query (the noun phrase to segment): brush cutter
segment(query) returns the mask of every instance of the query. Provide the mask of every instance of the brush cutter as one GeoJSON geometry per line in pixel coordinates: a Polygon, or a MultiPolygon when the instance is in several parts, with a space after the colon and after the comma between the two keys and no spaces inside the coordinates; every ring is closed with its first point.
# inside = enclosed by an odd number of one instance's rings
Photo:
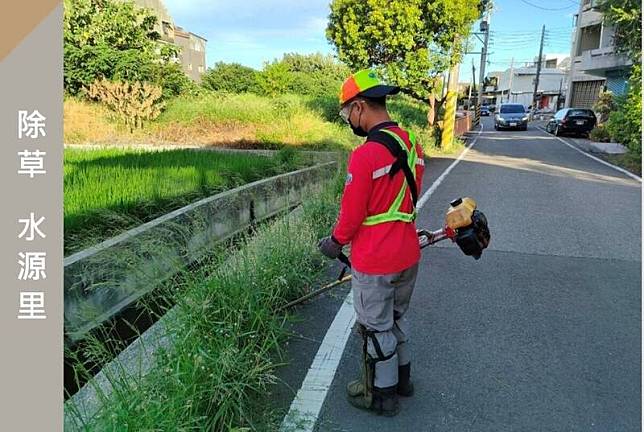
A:
{"type": "MultiPolygon", "coordinates": [[[[417,230],[420,249],[444,240],[449,239],[456,243],[464,254],[477,260],[481,257],[484,250],[488,247],[491,237],[486,217],[477,207],[476,202],[470,197],[456,199],[451,202],[446,214],[444,227],[438,231],[417,230]]],[[[303,302],[346,282],[351,280],[351,275],[346,275],[347,269],[351,267],[350,259],[342,252],[338,258],[344,266],[337,280],[283,306],[279,309],[285,309],[303,302]]]]}

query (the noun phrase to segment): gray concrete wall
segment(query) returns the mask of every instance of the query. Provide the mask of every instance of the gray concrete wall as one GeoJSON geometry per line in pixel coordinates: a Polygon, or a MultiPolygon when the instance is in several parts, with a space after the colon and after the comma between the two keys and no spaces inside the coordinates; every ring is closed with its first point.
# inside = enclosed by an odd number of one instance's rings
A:
{"type": "Polygon", "coordinates": [[[65,323],[66,337],[73,342],[82,339],[86,333],[104,322],[189,264],[199,260],[217,243],[234,235],[255,222],[261,221],[299,204],[306,195],[320,189],[337,169],[337,162],[328,162],[316,166],[258,181],[202,200],[167,214],[99,244],[64,258],[64,279],[65,323]]]}

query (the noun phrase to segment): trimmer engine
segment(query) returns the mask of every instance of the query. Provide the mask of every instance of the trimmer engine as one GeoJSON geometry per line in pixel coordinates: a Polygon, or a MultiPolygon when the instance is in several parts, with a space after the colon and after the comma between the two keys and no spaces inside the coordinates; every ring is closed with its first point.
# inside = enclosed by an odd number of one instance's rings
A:
{"type": "Polygon", "coordinates": [[[459,198],[451,202],[446,215],[445,226],[443,229],[436,231],[418,230],[418,235],[421,248],[428,246],[442,240],[449,238],[456,243],[465,255],[471,256],[478,260],[481,256],[484,249],[488,247],[490,240],[490,233],[486,217],[481,211],[476,209],[476,202],[471,198],[459,198]]]}

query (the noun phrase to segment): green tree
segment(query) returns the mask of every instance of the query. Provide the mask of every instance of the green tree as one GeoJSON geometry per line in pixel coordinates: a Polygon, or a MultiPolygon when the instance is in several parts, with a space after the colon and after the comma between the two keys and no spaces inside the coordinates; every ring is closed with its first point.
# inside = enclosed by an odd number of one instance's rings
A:
{"type": "Polygon", "coordinates": [[[453,43],[457,37],[465,38],[469,34],[472,23],[480,16],[480,0],[333,0],[326,34],[329,41],[336,47],[339,58],[354,70],[370,67],[377,68],[390,81],[398,85],[412,97],[429,102],[433,99],[437,75],[451,65],[460,61],[462,45],[453,43]]]}
{"type": "Polygon", "coordinates": [[[642,16],[642,4],[640,0],[604,0],[599,3],[599,9],[603,14],[606,23],[614,27],[615,33],[615,45],[617,50],[629,56],[634,63],[641,63],[641,46],[642,36],[641,32],[642,16]]]}
{"type": "Polygon", "coordinates": [[[616,98],[617,109],[611,112],[608,120],[606,126],[613,140],[621,143],[628,147],[631,153],[637,160],[641,160],[642,108],[641,77],[641,64],[634,64],[629,82],[629,89],[626,95],[616,98]]]}
{"type": "Polygon", "coordinates": [[[156,17],[147,10],[139,7],[130,1],[100,0],[64,0],[64,80],[66,93],[76,94],[100,78],[132,82],[139,81],[148,81],[164,87],[164,96],[171,96],[191,87],[191,84],[178,73],[178,67],[168,62],[178,54],[178,47],[157,43],[160,36],[154,29],[156,17]]]}
{"type": "Polygon", "coordinates": [[[626,95],[616,98],[617,108],[610,113],[606,126],[612,138],[628,147],[632,154],[637,160],[641,160],[642,95],[641,90],[641,46],[642,36],[641,32],[642,12],[642,5],[640,0],[603,0],[599,6],[600,10],[604,15],[605,21],[615,29],[615,46],[618,52],[624,53],[634,62],[628,84],[628,90],[626,95]]]}
{"type": "Polygon", "coordinates": [[[217,91],[226,91],[234,93],[255,92],[259,90],[257,76],[258,72],[254,69],[237,63],[231,63],[217,62],[213,67],[208,69],[202,77],[202,86],[210,90],[217,91]]]}

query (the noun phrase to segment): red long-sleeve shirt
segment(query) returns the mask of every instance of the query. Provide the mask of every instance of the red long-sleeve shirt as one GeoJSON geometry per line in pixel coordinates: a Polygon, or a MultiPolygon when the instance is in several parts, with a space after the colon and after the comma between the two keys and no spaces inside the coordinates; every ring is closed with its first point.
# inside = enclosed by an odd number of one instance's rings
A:
{"type": "MultiPolygon", "coordinates": [[[[333,230],[333,236],[341,245],[351,243],[351,256],[352,266],[360,272],[370,274],[385,274],[399,272],[417,263],[420,258],[420,252],[415,223],[396,221],[367,226],[362,224],[366,217],[388,211],[406,179],[401,169],[393,178],[386,174],[373,180],[373,172],[396,161],[386,147],[379,143],[367,141],[355,149],[349,157],[347,180],[343,194],[338,219],[333,230]]],[[[388,122],[385,127],[398,135],[411,148],[408,133],[392,122],[388,122]]],[[[400,210],[411,213],[413,206],[408,187],[400,210]]],[[[416,174],[417,189],[420,194],[424,169],[423,163],[417,163],[416,174]]],[[[422,150],[418,144],[416,150],[421,162],[423,157],[422,150]]]]}

